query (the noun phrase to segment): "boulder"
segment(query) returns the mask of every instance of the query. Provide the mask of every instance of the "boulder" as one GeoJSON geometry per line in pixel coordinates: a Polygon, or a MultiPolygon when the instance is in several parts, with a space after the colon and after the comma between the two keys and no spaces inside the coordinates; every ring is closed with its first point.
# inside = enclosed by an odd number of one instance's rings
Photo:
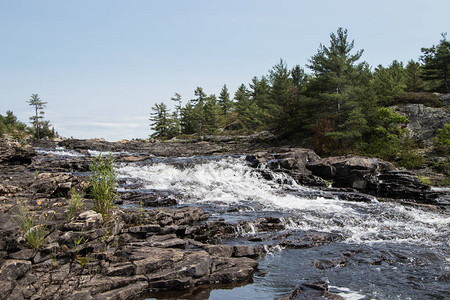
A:
{"type": "Polygon", "coordinates": [[[377,195],[381,197],[400,199],[412,199],[417,202],[430,204],[434,204],[435,200],[438,196],[437,194],[430,191],[430,187],[423,184],[421,180],[414,174],[408,171],[393,170],[379,175],[376,187],[377,195]]]}
{"type": "Polygon", "coordinates": [[[269,169],[274,170],[280,169],[289,170],[294,170],[300,173],[305,174],[311,174],[310,170],[306,168],[307,164],[315,161],[321,159],[314,151],[310,149],[300,148],[285,148],[287,149],[280,148],[278,153],[263,152],[259,152],[255,154],[246,156],[246,159],[252,167],[257,167],[266,164],[269,169]]]}
{"type": "Polygon", "coordinates": [[[396,169],[392,164],[372,158],[356,156],[347,156],[345,157],[332,157],[326,158],[307,164],[306,167],[315,175],[323,178],[327,180],[333,180],[333,186],[340,188],[351,188],[360,191],[367,192],[369,185],[373,182],[377,181],[376,177],[378,173],[388,170],[392,170],[396,169]]]}
{"type": "MultiPolygon", "coordinates": [[[[408,171],[400,171],[390,163],[379,159],[356,156],[347,156],[345,157],[331,157],[310,163],[306,167],[311,170],[314,175],[333,181],[333,187],[339,188],[350,189],[380,197],[396,199],[406,199],[422,203],[434,203],[434,199],[438,197],[437,193],[430,192],[429,186],[424,185],[417,176],[408,171]]],[[[358,201],[371,201],[370,197],[362,197],[358,194],[350,194],[345,195],[345,200],[358,201]]]]}

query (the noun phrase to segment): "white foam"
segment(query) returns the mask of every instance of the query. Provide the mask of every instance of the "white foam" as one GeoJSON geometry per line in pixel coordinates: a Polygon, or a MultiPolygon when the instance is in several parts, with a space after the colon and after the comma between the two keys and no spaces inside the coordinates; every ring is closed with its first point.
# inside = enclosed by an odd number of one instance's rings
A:
{"type": "Polygon", "coordinates": [[[66,157],[81,157],[85,156],[85,155],[76,151],[72,150],[65,149],[64,147],[57,147],[54,149],[48,149],[36,148],[36,150],[35,150],[38,154],[51,155],[66,157]]]}
{"type": "Polygon", "coordinates": [[[329,291],[338,295],[342,297],[347,300],[357,300],[364,299],[365,297],[365,295],[363,295],[357,292],[345,287],[341,287],[329,285],[328,287],[329,291]]]}
{"type": "Polygon", "coordinates": [[[118,167],[119,178],[125,179],[129,178],[142,181],[146,188],[151,189],[173,190],[184,195],[185,203],[219,203],[223,205],[258,203],[258,209],[273,210],[291,213],[294,217],[286,221],[286,227],[291,229],[316,230],[327,232],[341,232],[349,243],[375,243],[380,242],[405,243],[428,243],[432,244],[439,240],[448,242],[450,219],[447,215],[391,203],[373,201],[368,203],[362,202],[352,202],[320,197],[309,199],[291,191],[312,191],[296,184],[289,186],[278,183],[286,179],[286,174],[274,172],[275,180],[266,180],[262,178],[260,173],[249,167],[243,162],[243,158],[228,158],[206,161],[187,166],[168,165],[163,162],[158,162],[143,166],[138,164],[123,164],[118,167]]]}

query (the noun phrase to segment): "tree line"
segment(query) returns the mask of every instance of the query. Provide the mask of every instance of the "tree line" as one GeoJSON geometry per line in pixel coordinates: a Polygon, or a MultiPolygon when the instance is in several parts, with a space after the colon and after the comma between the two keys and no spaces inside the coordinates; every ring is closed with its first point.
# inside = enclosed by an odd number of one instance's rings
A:
{"type": "Polygon", "coordinates": [[[177,136],[194,135],[245,134],[268,130],[277,135],[281,141],[293,143],[312,148],[319,153],[324,155],[354,153],[377,156],[391,160],[395,158],[411,155],[415,146],[404,126],[410,121],[392,110],[388,107],[400,103],[420,103],[430,106],[441,106],[434,92],[449,93],[450,44],[444,33],[438,44],[428,48],[421,48],[422,55],[418,61],[411,60],[405,65],[401,62],[395,60],[387,67],[380,65],[373,69],[364,61],[360,61],[364,50],[354,50],[354,40],[349,40],[347,30],[340,27],[336,32],[331,33],[329,45],[320,45],[316,53],[308,61],[306,65],[312,72],[308,75],[301,66],[296,65],[290,69],[282,58],[266,75],[253,77],[249,84],[241,84],[232,97],[225,84],[218,96],[206,93],[202,87],[197,87],[194,92],[195,98],[188,100],[183,106],[181,96],[177,92],[172,99],[175,103],[175,110],[171,113],[164,102],[156,104],[152,109],[150,126],[153,131],[152,138],[169,139],[177,136]]]}
{"type": "Polygon", "coordinates": [[[22,139],[30,135],[35,139],[48,138],[54,138],[57,134],[49,121],[44,119],[45,109],[47,102],[41,100],[38,94],[32,94],[30,99],[26,102],[34,108],[34,114],[29,117],[32,127],[28,127],[25,123],[19,121],[12,111],[8,110],[4,116],[0,115],[0,137],[7,135],[17,139],[22,139]]]}

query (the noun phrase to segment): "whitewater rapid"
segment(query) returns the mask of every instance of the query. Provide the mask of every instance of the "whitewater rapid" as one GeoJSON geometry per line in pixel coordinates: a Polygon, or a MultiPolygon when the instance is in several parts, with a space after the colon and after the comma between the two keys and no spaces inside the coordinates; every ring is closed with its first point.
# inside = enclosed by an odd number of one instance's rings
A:
{"type": "MultiPolygon", "coordinates": [[[[272,173],[273,180],[267,180],[262,177],[261,173],[247,165],[243,157],[209,157],[207,158],[179,158],[153,160],[146,163],[136,163],[118,164],[117,169],[119,179],[129,183],[139,182],[146,189],[169,191],[182,194],[181,204],[211,204],[230,207],[242,205],[258,211],[272,211],[284,213],[288,229],[311,230],[343,234],[346,243],[380,243],[378,242],[425,244],[432,246],[444,245],[449,246],[449,232],[450,218],[448,214],[400,205],[395,203],[379,202],[375,199],[371,202],[353,202],[340,200],[331,195],[311,197],[310,192],[314,190],[297,184],[285,173],[272,173]]],[[[315,195],[322,193],[317,189],[315,195]]]]}

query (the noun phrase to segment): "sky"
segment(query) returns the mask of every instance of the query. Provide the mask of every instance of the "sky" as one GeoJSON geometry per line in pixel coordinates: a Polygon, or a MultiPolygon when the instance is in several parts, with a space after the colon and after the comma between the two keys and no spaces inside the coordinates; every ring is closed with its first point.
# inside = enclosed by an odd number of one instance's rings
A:
{"type": "Polygon", "coordinates": [[[233,95],[240,83],[248,84],[253,77],[265,75],[282,58],[290,68],[297,64],[305,68],[308,61],[317,51],[320,44],[329,45],[330,35],[340,27],[348,29],[348,37],[355,41],[355,50],[365,49],[361,61],[366,61],[374,68],[378,65],[388,66],[393,60],[405,62],[419,59],[422,47],[430,47],[438,43],[443,32],[450,31],[450,0],[365,0],[317,0],[313,1],[289,0],[229,0],[225,1],[207,0],[176,0],[170,1],[133,0],[0,0],[0,115],[11,109],[22,122],[29,122],[28,118],[34,112],[27,102],[34,93],[47,102],[45,117],[62,137],[87,138],[104,138],[111,141],[122,139],[147,138],[151,134],[149,118],[154,104],[164,102],[171,109],[175,103],[169,99],[176,93],[182,94],[183,105],[194,97],[194,91],[199,85],[208,94],[218,94],[225,83],[233,95]]]}

